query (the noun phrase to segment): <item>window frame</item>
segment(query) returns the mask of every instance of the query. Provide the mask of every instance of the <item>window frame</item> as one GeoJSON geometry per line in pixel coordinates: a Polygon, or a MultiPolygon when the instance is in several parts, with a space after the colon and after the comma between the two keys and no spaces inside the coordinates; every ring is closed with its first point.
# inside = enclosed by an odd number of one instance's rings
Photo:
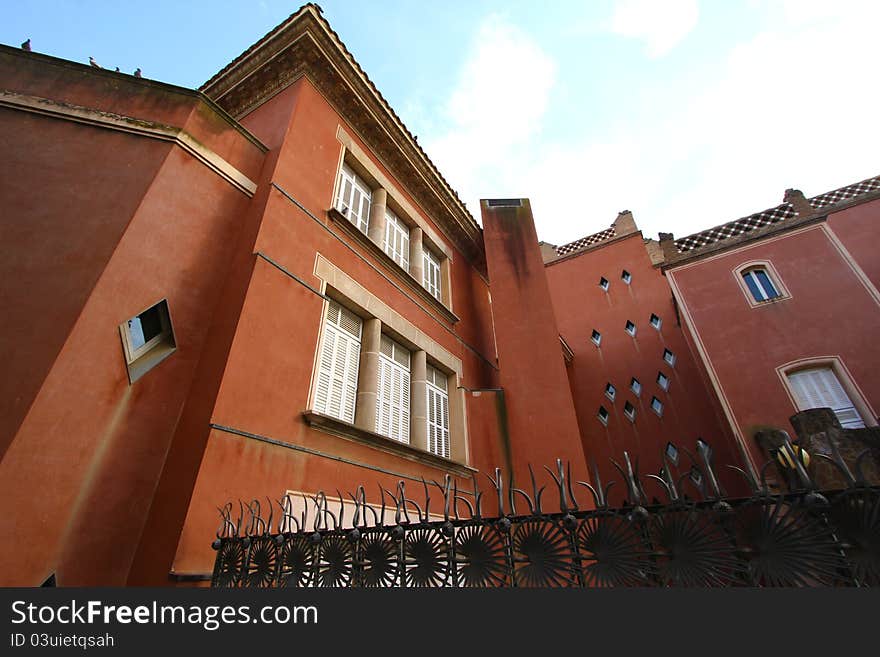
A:
{"type": "Polygon", "coordinates": [[[663,403],[658,397],[652,396],[650,404],[651,410],[660,417],[664,416],[663,415],[665,405],[663,403]],[[659,409],[656,407],[659,406],[659,409]]]}
{"type": "Polygon", "coordinates": [[[630,320],[626,320],[625,328],[625,332],[631,336],[631,337],[635,337],[637,332],[637,328],[634,322],[630,320]]]}
{"type": "Polygon", "coordinates": [[[626,400],[624,407],[623,412],[629,421],[634,423],[636,416],[636,407],[630,402],[626,400]]]}
{"type": "MultiPolygon", "coordinates": [[[[334,207],[351,223],[366,236],[369,231],[370,215],[372,204],[372,195],[374,188],[366,178],[352,167],[348,161],[343,160],[337,175],[337,182],[336,197],[334,201],[334,207]],[[365,217],[357,216],[357,221],[352,220],[352,207],[342,198],[346,182],[350,183],[352,197],[356,190],[360,192],[362,197],[366,199],[365,217]],[[342,208],[348,208],[347,212],[342,208]]],[[[363,202],[361,202],[361,209],[363,209],[363,202]]]]}
{"type": "Polygon", "coordinates": [[[768,260],[751,260],[742,263],[731,271],[750,307],[758,307],[790,299],[791,295],[774,265],[768,260]],[[746,280],[746,275],[759,270],[763,271],[777,292],[777,296],[759,300],[755,298],[753,293],[746,280]]]}
{"type": "Polygon", "coordinates": [[[126,319],[118,325],[123,349],[123,353],[130,384],[135,382],[169,356],[176,351],[177,345],[167,298],[163,298],[126,319]],[[133,321],[154,308],[158,308],[161,331],[138,347],[134,346],[129,326],[129,322],[133,321]]]}
{"type": "Polygon", "coordinates": [[[654,328],[659,331],[662,326],[662,319],[655,313],[651,313],[649,320],[649,324],[654,328]]]}
{"type": "Polygon", "coordinates": [[[658,371],[658,373],[656,381],[658,386],[663,390],[668,391],[670,383],[670,378],[661,371],[658,371]]]}
{"type": "MultiPolygon", "coordinates": [[[[357,396],[360,373],[360,359],[362,348],[364,319],[344,305],[335,300],[327,300],[322,306],[320,335],[317,348],[313,390],[311,406],[314,411],[339,420],[353,424],[356,419],[357,396]],[[330,368],[327,398],[323,408],[319,408],[319,387],[321,383],[324,350],[328,339],[328,333],[332,333],[336,341],[340,339],[357,342],[357,355],[354,368],[354,396],[351,402],[351,418],[342,412],[347,404],[347,395],[346,388],[349,384],[344,381],[341,394],[340,407],[341,416],[332,413],[330,407],[334,373],[334,367],[330,368]],[[341,327],[329,322],[330,309],[334,306],[339,307],[340,322],[346,312],[358,319],[358,336],[354,337],[352,333],[341,327]]],[[[343,381],[349,372],[350,363],[343,363],[343,381]]]]}
{"type": "Polygon", "coordinates": [[[625,284],[630,285],[632,281],[632,274],[627,270],[623,269],[621,272],[621,279],[625,284]]]}
{"type": "Polygon", "coordinates": [[[423,240],[423,276],[422,285],[434,298],[443,303],[443,272],[442,261],[431,248],[426,245],[423,240]],[[436,271],[436,285],[430,280],[429,271],[436,271]],[[431,288],[436,286],[436,292],[431,288]]]}
{"type": "Polygon", "coordinates": [[[405,222],[390,208],[386,204],[385,217],[386,224],[382,247],[383,251],[406,272],[410,272],[410,239],[411,229],[409,225],[405,222]],[[397,243],[398,239],[401,243],[398,251],[391,242],[397,243]]]}
{"type": "Polygon", "coordinates": [[[639,398],[642,390],[642,385],[640,381],[635,377],[631,377],[630,386],[630,390],[639,398]]]}
{"type": "Polygon", "coordinates": [[[676,358],[675,354],[669,348],[665,348],[662,357],[664,362],[665,362],[671,367],[675,367],[676,358]]]}
{"type": "Polygon", "coordinates": [[[846,366],[842,358],[838,355],[829,355],[798,359],[779,366],[776,370],[785,391],[796,413],[801,411],[798,397],[790,382],[788,376],[804,370],[823,368],[831,370],[843,390],[849,398],[860,417],[866,427],[880,426],[876,412],[846,366]]]}
{"type": "Polygon", "coordinates": [[[596,329],[592,329],[591,337],[591,341],[595,344],[596,347],[600,347],[601,343],[602,336],[600,332],[596,329]]]}
{"type": "Polygon", "coordinates": [[[610,281],[603,276],[601,276],[598,285],[604,292],[608,292],[610,287],[610,281]]]}
{"type": "Polygon", "coordinates": [[[616,388],[611,382],[607,382],[605,389],[605,395],[609,400],[614,401],[616,396],[616,388]]]}
{"type": "Polygon", "coordinates": [[[609,411],[602,405],[600,405],[596,417],[601,423],[606,426],[608,425],[609,417],[609,411]]]}

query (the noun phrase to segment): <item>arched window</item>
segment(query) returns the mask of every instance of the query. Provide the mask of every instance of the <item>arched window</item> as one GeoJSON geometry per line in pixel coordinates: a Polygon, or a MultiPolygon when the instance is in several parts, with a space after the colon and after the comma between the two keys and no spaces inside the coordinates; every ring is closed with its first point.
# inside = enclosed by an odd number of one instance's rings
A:
{"type": "Polygon", "coordinates": [[[807,410],[815,408],[830,408],[834,412],[843,428],[861,428],[867,425],[873,426],[877,424],[870,406],[840,359],[835,356],[800,359],[776,369],[786,386],[798,410],[807,410]]]}
{"type": "Polygon", "coordinates": [[[750,305],[754,306],[790,297],[789,293],[784,286],[778,273],[768,261],[744,263],[735,270],[734,274],[750,305]]]}

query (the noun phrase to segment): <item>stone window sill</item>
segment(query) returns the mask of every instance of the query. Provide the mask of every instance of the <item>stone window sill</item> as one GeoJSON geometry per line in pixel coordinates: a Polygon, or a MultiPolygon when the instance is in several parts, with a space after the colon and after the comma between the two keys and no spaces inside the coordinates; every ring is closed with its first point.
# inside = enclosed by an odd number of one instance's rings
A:
{"type": "Polygon", "coordinates": [[[422,450],[405,443],[399,442],[377,433],[363,429],[342,420],[313,411],[304,411],[302,414],[306,422],[315,429],[346,439],[363,444],[408,460],[440,469],[461,477],[469,478],[479,470],[469,466],[422,450]]]}
{"type": "Polygon", "coordinates": [[[331,220],[346,232],[350,236],[364,246],[388,269],[394,273],[397,279],[401,281],[434,309],[447,321],[454,324],[460,319],[445,305],[424,288],[410,273],[402,267],[379,246],[355,226],[335,208],[330,208],[327,213],[331,220]]]}

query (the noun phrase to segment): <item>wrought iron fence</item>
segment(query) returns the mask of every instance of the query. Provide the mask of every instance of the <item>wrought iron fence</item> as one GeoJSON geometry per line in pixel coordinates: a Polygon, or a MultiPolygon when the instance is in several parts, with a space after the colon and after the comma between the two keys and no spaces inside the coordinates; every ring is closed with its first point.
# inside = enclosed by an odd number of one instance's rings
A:
{"type": "Polygon", "coordinates": [[[555,471],[545,467],[556,493],[552,510],[545,501],[546,486],[539,486],[531,469],[531,492],[506,485],[498,468],[489,480],[499,514],[483,516],[484,496],[474,477],[472,490],[465,493],[449,481],[423,483],[421,504],[408,496],[402,480],[394,492],[380,488],[381,504],[367,504],[363,486],[343,505],[341,494],[331,503],[323,492],[306,499],[297,514],[290,496],[264,507],[259,500],[239,504],[235,519],[231,502],[221,509],[222,522],[213,545],[217,552],[212,581],[214,587],[417,587],[810,586],[876,586],[880,581],[880,487],[868,485],[861,473],[861,460],[851,469],[835,449],[833,456],[814,455],[834,463],[848,485],[837,491],[817,491],[800,450],[787,441],[760,471],[736,469],[751,487],[751,497],[730,500],[724,496],[711,462],[711,447],[700,442],[695,455],[685,450],[694,466],[680,474],[677,451],[666,451],[662,473],[640,476],[626,453],[622,465],[613,462],[626,489],[626,503],[614,509],[607,502],[611,483],[604,487],[594,464],[591,482],[572,482],[569,470],[558,460],[555,471]],[[773,495],[766,480],[769,467],[788,467],[792,491],[773,495]],[[648,503],[643,484],[650,478],[667,497],[664,503],[648,503]],[[591,497],[591,508],[583,509],[574,492],[591,497]]]}

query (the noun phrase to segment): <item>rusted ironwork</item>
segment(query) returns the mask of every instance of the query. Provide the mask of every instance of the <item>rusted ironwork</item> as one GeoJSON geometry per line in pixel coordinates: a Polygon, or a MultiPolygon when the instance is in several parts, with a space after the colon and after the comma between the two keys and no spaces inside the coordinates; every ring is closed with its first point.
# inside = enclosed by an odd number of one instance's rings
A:
{"type": "Polygon", "coordinates": [[[487,477],[500,514],[484,517],[484,492],[473,477],[473,489],[466,494],[447,476],[445,482],[424,482],[415,496],[401,480],[394,491],[379,489],[380,504],[368,504],[364,487],[331,501],[324,493],[302,498],[299,514],[294,513],[294,498],[230,503],[221,508],[212,587],[606,587],[629,586],[716,587],[737,586],[875,586],[880,584],[880,488],[867,485],[859,472],[853,473],[836,451],[829,459],[842,472],[849,487],[834,491],[819,491],[794,446],[786,439],[779,451],[789,457],[795,489],[782,494],[772,493],[766,476],[777,456],[758,472],[736,468],[752,489],[749,498],[725,498],[712,462],[712,448],[701,440],[694,451],[667,445],[661,474],[638,475],[638,464],[627,454],[614,465],[622,481],[603,484],[594,463],[591,482],[575,481],[561,460],[547,470],[550,482],[541,486],[530,467],[530,492],[510,485],[500,468],[487,477]],[[622,483],[627,499],[618,509],[609,506],[609,492],[614,483],[622,483]],[[645,487],[649,482],[667,496],[665,502],[647,501],[645,487]],[[584,494],[593,499],[590,508],[583,508],[584,494]],[[680,451],[690,458],[690,464],[680,463],[680,451]]]}

